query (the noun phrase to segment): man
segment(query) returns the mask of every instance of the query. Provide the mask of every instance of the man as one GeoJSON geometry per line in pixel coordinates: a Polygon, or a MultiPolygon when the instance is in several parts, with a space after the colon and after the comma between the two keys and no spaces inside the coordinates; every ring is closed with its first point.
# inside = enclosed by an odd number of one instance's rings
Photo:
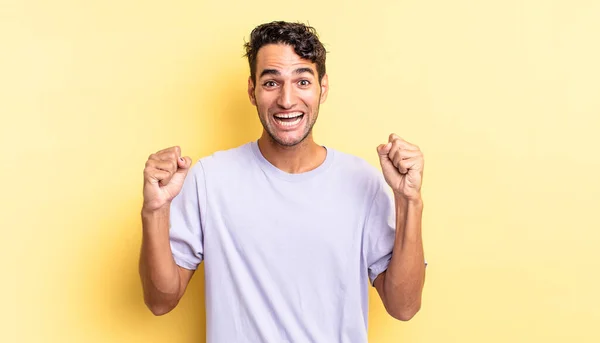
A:
{"type": "Polygon", "coordinates": [[[294,23],[274,22],[255,27],[246,48],[250,69],[248,92],[251,103],[256,106],[264,131],[257,141],[203,158],[193,166],[190,157],[182,157],[179,147],[169,148],[150,155],[144,171],[143,238],[140,266],[145,302],[156,316],[172,311],[181,298],[197,266],[204,260],[208,343],[263,342],[367,342],[368,286],[375,286],[389,314],[400,320],[409,320],[420,308],[425,271],[421,231],[422,201],[420,192],[423,169],[423,156],[418,147],[391,133],[388,142],[377,147],[383,174],[359,158],[316,144],[311,133],[321,104],[326,100],[329,87],[325,66],[325,50],[312,27],[294,23]],[[393,197],[387,194],[391,186],[393,197]]]}

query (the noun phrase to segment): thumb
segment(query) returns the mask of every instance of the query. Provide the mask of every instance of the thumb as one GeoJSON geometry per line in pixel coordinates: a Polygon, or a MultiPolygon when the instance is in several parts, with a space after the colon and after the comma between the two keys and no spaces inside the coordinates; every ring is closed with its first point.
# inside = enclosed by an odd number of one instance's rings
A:
{"type": "Polygon", "coordinates": [[[189,170],[192,164],[192,161],[190,157],[186,156],[185,157],[181,157],[177,160],[178,168],[175,174],[182,174],[185,176],[189,170]]]}
{"type": "Polygon", "coordinates": [[[379,155],[380,159],[389,159],[388,155],[391,149],[392,145],[392,143],[388,143],[386,144],[382,144],[377,147],[377,151],[379,155]]]}
{"type": "Polygon", "coordinates": [[[166,184],[165,189],[171,196],[171,198],[175,197],[180,192],[182,188],[188,172],[189,172],[191,164],[191,158],[187,157],[181,157],[177,159],[178,168],[176,172],[172,176],[168,183],[166,184]]]}

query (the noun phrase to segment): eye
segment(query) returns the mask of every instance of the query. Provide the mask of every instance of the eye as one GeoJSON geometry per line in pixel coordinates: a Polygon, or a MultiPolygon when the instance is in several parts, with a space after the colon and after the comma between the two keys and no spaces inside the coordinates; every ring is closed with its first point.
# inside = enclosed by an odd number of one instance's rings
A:
{"type": "Polygon", "coordinates": [[[267,82],[263,83],[263,87],[264,86],[268,88],[271,88],[276,86],[277,85],[275,81],[269,80],[271,81],[265,81],[267,82]]]}
{"type": "Polygon", "coordinates": [[[300,86],[308,86],[310,85],[310,81],[305,79],[304,80],[300,80],[299,83],[300,86]]]}

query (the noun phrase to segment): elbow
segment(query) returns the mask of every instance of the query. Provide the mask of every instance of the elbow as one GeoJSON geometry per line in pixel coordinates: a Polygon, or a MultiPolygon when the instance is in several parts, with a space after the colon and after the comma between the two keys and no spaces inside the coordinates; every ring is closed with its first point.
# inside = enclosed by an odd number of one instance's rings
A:
{"type": "Polygon", "coordinates": [[[398,320],[406,322],[412,319],[419,311],[421,307],[420,301],[419,303],[413,305],[409,307],[402,308],[393,312],[389,312],[390,315],[394,318],[398,320]]]}
{"type": "Polygon", "coordinates": [[[159,306],[153,305],[155,306],[148,306],[149,309],[154,316],[160,316],[164,315],[168,313],[173,309],[165,306],[159,306]]]}
{"type": "Polygon", "coordinates": [[[176,303],[174,304],[162,302],[153,301],[146,299],[145,298],[145,303],[147,308],[150,310],[153,315],[157,316],[161,316],[166,314],[170,312],[175,308],[177,304],[176,303]]]}
{"type": "Polygon", "coordinates": [[[170,312],[178,305],[180,298],[176,293],[166,293],[158,291],[155,287],[144,287],[143,299],[144,303],[153,315],[157,316],[161,316],[166,314],[170,312]]]}

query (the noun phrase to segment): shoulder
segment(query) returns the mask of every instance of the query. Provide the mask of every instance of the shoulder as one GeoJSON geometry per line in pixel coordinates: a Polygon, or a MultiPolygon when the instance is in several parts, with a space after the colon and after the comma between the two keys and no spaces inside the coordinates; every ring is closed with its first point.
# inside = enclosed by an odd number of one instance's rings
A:
{"type": "Polygon", "coordinates": [[[213,153],[200,159],[197,163],[202,165],[202,168],[211,170],[218,169],[228,169],[240,165],[246,164],[252,157],[253,152],[250,143],[247,143],[237,147],[225,150],[220,150],[213,153]]]}
{"type": "Polygon", "coordinates": [[[335,154],[335,163],[336,167],[342,169],[356,177],[359,177],[369,179],[376,179],[380,177],[381,172],[373,165],[363,158],[355,155],[337,150],[332,149],[335,154]]]}
{"type": "Polygon", "coordinates": [[[198,176],[204,177],[208,174],[223,174],[235,170],[239,170],[245,166],[247,167],[251,162],[253,152],[251,147],[251,143],[245,143],[245,144],[229,149],[215,151],[210,155],[208,155],[199,159],[192,168],[193,173],[198,176]]]}
{"type": "Polygon", "coordinates": [[[336,177],[341,177],[354,184],[361,184],[373,190],[381,187],[385,181],[381,172],[377,167],[361,157],[348,153],[337,150],[333,150],[335,155],[334,166],[336,177]]]}

